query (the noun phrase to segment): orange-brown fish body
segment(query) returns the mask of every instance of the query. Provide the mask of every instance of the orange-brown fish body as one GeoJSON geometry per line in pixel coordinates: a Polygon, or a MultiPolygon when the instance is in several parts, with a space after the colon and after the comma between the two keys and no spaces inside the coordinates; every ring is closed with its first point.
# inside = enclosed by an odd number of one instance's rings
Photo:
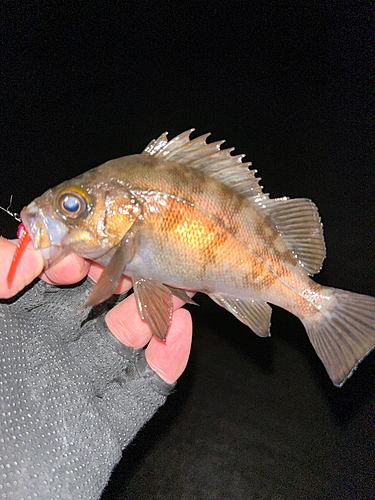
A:
{"type": "MultiPolygon", "coordinates": [[[[142,242],[138,253],[127,267],[126,274],[137,274],[175,287],[212,294],[223,294],[245,299],[251,298],[271,302],[287,309],[300,317],[310,312],[318,298],[316,291],[318,287],[308,276],[273,225],[248,200],[220,182],[184,164],[164,161],[157,158],[145,158],[140,155],[132,157],[128,168],[124,167],[121,159],[109,162],[98,169],[98,175],[104,177],[125,177],[142,208],[142,223],[139,230],[142,242]],[[313,291],[306,300],[306,288],[313,291]]],[[[321,237],[320,221],[317,217],[317,231],[321,237]]],[[[313,205],[303,199],[304,204],[313,211],[313,205]]],[[[120,201],[116,211],[121,209],[120,201]]]]}
{"type": "Polygon", "coordinates": [[[172,309],[171,294],[186,297],[181,290],[203,291],[263,337],[268,335],[271,310],[268,301],[287,309],[302,320],[313,344],[336,385],[341,385],[352,372],[358,363],[375,346],[375,299],[316,285],[308,276],[319,271],[325,254],[321,223],[315,205],[309,200],[270,199],[262,190],[255,175],[242,161],[242,156],[230,156],[231,150],[220,150],[220,143],[206,144],[206,135],[190,141],[190,131],[167,142],[166,133],[148,146],[143,153],[110,161],[49,191],[29,205],[20,215],[37,249],[41,247],[48,265],[72,251],[106,266],[103,277],[94,288],[87,305],[98,303],[112,294],[122,272],[132,278],[140,313],[157,337],[164,338],[169,325],[172,309]],[[352,334],[342,325],[346,319],[355,325],[352,334]]]}

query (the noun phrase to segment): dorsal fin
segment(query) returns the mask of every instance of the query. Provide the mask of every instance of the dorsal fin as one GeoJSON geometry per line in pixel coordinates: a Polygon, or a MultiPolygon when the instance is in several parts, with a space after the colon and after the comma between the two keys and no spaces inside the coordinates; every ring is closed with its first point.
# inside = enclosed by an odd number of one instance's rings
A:
{"type": "Polygon", "coordinates": [[[321,221],[316,205],[310,199],[290,199],[286,198],[270,199],[261,204],[264,215],[270,219],[283,238],[286,244],[309,274],[313,275],[320,271],[326,252],[321,221]]]}
{"type": "Polygon", "coordinates": [[[220,146],[226,141],[218,141],[207,144],[206,139],[211,135],[208,133],[191,140],[190,136],[194,129],[190,129],[168,141],[167,137],[167,133],[162,134],[159,138],[150,142],[148,146],[144,149],[144,153],[157,157],[160,157],[167,161],[177,161],[181,163],[188,163],[192,167],[202,171],[211,177],[216,179],[235,190],[241,196],[253,201],[257,198],[264,200],[268,199],[268,195],[263,194],[262,188],[259,184],[260,178],[255,178],[256,170],[249,170],[250,162],[242,163],[242,158],[246,155],[237,155],[233,156],[230,154],[235,148],[220,149],[220,146]]]}
{"type": "Polygon", "coordinates": [[[325,247],[321,222],[316,206],[309,199],[291,199],[286,198],[270,199],[268,194],[263,193],[262,188],[259,184],[260,178],[255,178],[256,170],[250,170],[251,162],[242,163],[243,155],[230,155],[234,148],[220,149],[224,141],[214,142],[207,144],[206,140],[210,134],[206,134],[191,140],[190,135],[195,129],[191,129],[168,141],[166,132],[157,139],[152,141],[144,150],[144,154],[160,157],[167,161],[177,161],[181,163],[188,163],[190,167],[198,169],[226,185],[257,207],[282,236],[286,244],[309,274],[315,274],[320,270],[325,256],[325,247]]]}

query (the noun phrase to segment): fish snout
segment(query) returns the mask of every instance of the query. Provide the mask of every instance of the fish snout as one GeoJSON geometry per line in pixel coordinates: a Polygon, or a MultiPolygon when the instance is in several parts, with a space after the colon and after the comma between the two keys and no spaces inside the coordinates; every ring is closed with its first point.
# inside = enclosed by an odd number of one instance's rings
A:
{"type": "Polygon", "coordinates": [[[60,221],[52,217],[47,217],[34,201],[21,211],[21,220],[33,243],[34,248],[41,250],[45,264],[45,269],[59,261],[68,253],[67,249],[62,246],[61,243],[67,231],[67,227],[60,221]]]}

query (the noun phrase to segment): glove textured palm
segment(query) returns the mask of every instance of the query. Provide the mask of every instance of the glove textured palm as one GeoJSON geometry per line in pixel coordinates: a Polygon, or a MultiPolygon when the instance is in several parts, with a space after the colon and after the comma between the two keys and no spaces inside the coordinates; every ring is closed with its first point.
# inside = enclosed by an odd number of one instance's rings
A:
{"type": "Polygon", "coordinates": [[[39,281],[17,297],[0,303],[1,361],[0,366],[0,498],[79,499],[92,499],[99,498],[113,468],[121,457],[121,451],[164,402],[173,387],[162,380],[147,365],[143,350],[129,349],[112,336],[103,319],[109,306],[101,305],[91,311],[80,309],[92,287],[92,282],[88,278],[80,284],[70,287],[56,287],[39,281]]]}

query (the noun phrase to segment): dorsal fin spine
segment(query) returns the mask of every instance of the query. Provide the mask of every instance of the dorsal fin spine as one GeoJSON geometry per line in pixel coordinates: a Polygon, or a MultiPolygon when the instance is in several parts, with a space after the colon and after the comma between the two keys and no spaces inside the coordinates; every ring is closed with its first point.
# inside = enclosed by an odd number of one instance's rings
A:
{"type": "Polygon", "coordinates": [[[263,192],[263,187],[259,185],[260,178],[255,177],[257,170],[250,170],[251,163],[242,163],[243,155],[230,155],[234,148],[221,149],[220,147],[226,141],[218,141],[207,144],[206,140],[210,134],[203,135],[191,140],[190,135],[195,129],[191,129],[168,141],[166,133],[161,135],[158,139],[153,141],[145,148],[144,153],[159,157],[166,161],[178,161],[202,172],[229,187],[240,196],[246,199],[269,220],[283,238],[290,251],[296,255],[298,259],[310,274],[318,273],[325,255],[325,247],[319,215],[315,206],[311,201],[302,199],[290,200],[286,198],[270,199],[268,194],[263,192]]]}

